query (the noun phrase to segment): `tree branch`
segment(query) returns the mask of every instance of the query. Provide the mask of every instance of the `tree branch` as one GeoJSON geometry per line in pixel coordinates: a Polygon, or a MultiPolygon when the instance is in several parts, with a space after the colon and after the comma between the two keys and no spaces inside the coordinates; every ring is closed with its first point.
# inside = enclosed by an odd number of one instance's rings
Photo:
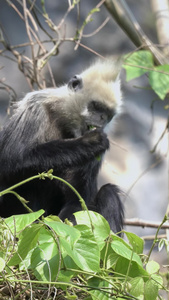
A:
{"type": "MultiPolygon", "coordinates": [[[[161,224],[160,222],[153,222],[140,219],[134,218],[130,219],[125,219],[124,225],[135,226],[141,227],[145,228],[143,227],[155,228],[159,228],[161,224]]],[[[163,225],[162,224],[161,229],[169,229],[169,225],[168,223],[163,225]]]]}
{"type": "Polygon", "coordinates": [[[163,47],[163,52],[166,57],[169,58],[169,4],[168,0],[151,0],[151,3],[152,9],[154,13],[156,24],[156,29],[159,42],[164,48],[163,47]]]}
{"type": "Polygon", "coordinates": [[[105,3],[104,3],[106,7],[117,23],[130,39],[136,46],[137,47],[151,51],[154,57],[155,62],[158,64],[163,64],[167,63],[167,59],[165,57],[151,41],[145,34],[137,21],[124,0],[105,0],[105,3]]]}

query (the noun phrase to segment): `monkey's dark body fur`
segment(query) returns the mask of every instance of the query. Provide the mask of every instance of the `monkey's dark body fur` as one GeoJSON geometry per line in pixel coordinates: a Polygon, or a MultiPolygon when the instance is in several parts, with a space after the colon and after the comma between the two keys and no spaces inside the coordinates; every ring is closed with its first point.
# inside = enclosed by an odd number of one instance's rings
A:
{"type": "MultiPolygon", "coordinates": [[[[53,102],[46,102],[47,91],[28,97],[18,108],[8,123],[0,133],[0,189],[1,191],[23,180],[39,173],[53,169],[53,174],[66,180],[78,191],[85,201],[89,209],[97,211],[105,217],[108,221],[112,230],[116,232],[122,230],[123,218],[123,208],[119,196],[119,192],[117,186],[110,184],[104,185],[98,192],[97,185],[97,178],[101,162],[99,159],[109,147],[109,142],[106,135],[103,131],[101,123],[101,128],[90,131],[86,129],[86,114],[83,120],[83,124],[75,125],[61,115],[61,110],[53,111],[53,102]],[[80,134],[77,134],[77,129],[84,127],[80,134]]],[[[52,214],[57,215],[63,220],[67,218],[74,221],[73,213],[81,209],[79,201],[77,197],[72,190],[63,183],[56,180],[47,179],[43,180],[37,179],[18,187],[15,191],[21,196],[29,201],[28,206],[34,211],[43,208],[47,215],[52,214]]],[[[0,217],[7,217],[14,214],[26,213],[25,209],[16,196],[10,193],[0,198],[0,217]]],[[[103,110],[106,117],[106,123],[108,123],[107,108],[105,105],[97,106],[97,101],[93,108],[87,104],[88,113],[97,114],[93,122],[98,124],[98,115],[102,114],[103,120],[103,110]]],[[[81,89],[82,80],[76,84],[76,88],[81,89]]],[[[71,82],[71,89],[75,89],[71,82]]],[[[57,100],[57,106],[59,106],[59,100],[57,100]]]]}

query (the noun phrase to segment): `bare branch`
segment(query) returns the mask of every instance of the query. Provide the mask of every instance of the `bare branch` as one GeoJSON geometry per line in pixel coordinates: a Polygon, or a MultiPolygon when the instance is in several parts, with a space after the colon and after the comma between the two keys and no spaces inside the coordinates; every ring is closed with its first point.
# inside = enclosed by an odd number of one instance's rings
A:
{"type": "MultiPolygon", "coordinates": [[[[96,6],[96,7],[89,12],[87,16],[80,29],[78,31],[77,29],[76,45],[74,49],[75,50],[77,50],[80,44],[82,37],[84,36],[83,33],[85,26],[93,19],[91,19],[93,14],[97,11],[99,11],[100,6],[103,5],[104,1],[105,3],[105,0],[101,0],[96,6]]],[[[103,26],[101,25],[99,30],[97,28],[97,32],[96,30],[97,33],[103,26]]]]}
{"type": "MultiPolygon", "coordinates": [[[[155,239],[155,235],[148,235],[146,236],[142,236],[141,238],[146,241],[151,241],[155,239]]],[[[158,237],[158,239],[166,239],[167,237],[167,235],[165,234],[159,234],[158,237]]]]}
{"type": "Polygon", "coordinates": [[[108,16],[101,25],[93,32],[89,34],[83,34],[83,37],[87,38],[85,37],[90,37],[98,33],[108,22],[110,18],[108,16]]]}
{"type": "MultiPolygon", "coordinates": [[[[136,226],[146,228],[144,227],[155,228],[159,228],[161,224],[161,222],[153,222],[145,220],[137,219],[138,218],[135,218],[131,219],[125,219],[124,225],[125,223],[125,225],[136,226]]],[[[169,224],[167,223],[168,224],[163,224],[161,227],[161,229],[169,229],[169,224]]]]}

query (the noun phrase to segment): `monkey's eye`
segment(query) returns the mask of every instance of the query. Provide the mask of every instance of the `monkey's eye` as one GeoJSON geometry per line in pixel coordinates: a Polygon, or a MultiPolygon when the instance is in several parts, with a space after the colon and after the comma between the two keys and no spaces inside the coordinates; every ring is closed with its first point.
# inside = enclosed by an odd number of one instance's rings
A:
{"type": "Polygon", "coordinates": [[[74,77],[70,79],[68,83],[68,87],[73,90],[76,91],[82,88],[83,84],[82,83],[82,78],[80,76],[76,75],[74,77]]]}

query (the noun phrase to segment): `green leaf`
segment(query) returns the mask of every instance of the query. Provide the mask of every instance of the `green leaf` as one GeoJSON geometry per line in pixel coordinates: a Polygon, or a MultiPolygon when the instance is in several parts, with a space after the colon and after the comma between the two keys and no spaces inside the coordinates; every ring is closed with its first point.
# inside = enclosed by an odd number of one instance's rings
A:
{"type": "Polygon", "coordinates": [[[131,260],[134,261],[141,266],[142,266],[142,262],[139,256],[127,247],[122,243],[119,241],[113,241],[111,244],[111,246],[115,253],[127,259],[127,260],[131,260]]]}
{"type": "Polygon", "coordinates": [[[75,244],[73,252],[74,252],[75,256],[77,256],[81,264],[81,269],[88,271],[97,272],[101,271],[100,270],[100,253],[99,248],[95,240],[95,238],[91,230],[91,229],[84,225],[77,225],[76,228],[78,228],[80,230],[81,234],[81,236],[75,244]]]}
{"type": "Polygon", "coordinates": [[[116,272],[122,274],[126,275],[127,274],[132,277],[137,277],[141,275],[146,276],[148,276],[148,274],[144,269],[142,263],[142,262],[139,256],[121,242],[117,240],[116,240],[111,243],[111,247],[114,251],[115,253],[119,255],[119,257],[114,267],[116,272]]]}
{"type": "MultiPolygon", "coordinates": [[[[110,227],[106,219],[101,215],[95,212],[91,211],[89,211],[90,217],[91,218],[93,227],[93,231],[95,238],[100,250],[104,247],[105,243],[104,241],[106,240],[110,233],[110,227]]],[[[74,213],[77,224],[84,224],[91,228],[91,225],[90,220],[86,211],[81,211],[74,213]]]]}
{"type": "Polygon", "coordinates": [[[40,210],[36,212],[25,214],[18,215],[14,215],[8,218],[4,219],[5,224],[6,224],[12,233],[15,234],[19,232],[39,218],[41,216],[44,214],[44,210],[40,209],[42,210],[40,210]]]}
{"type": "Polygon", "coordinates": [[[163,285],[163,279],[160,275],[156,274],[152,274],[151,277],[153,281],[154,279],[154,284],[156,284],[157,285],[159,289],[161,289],[163,285]]]}
{"type": "Polygon", "coordinates": [[[109,269],[115,265],[119,257],[116,253],[112,252],[108,255],[107,260],[106,268],[109,269]]]}
{"type": "Polygon", "coordinates": [[[151,280],[148,280],[145,284],[145,300],[156,300],[158,295],[158,287],[155,283],[154,285],[154,281],[150,279],[151,280]]]}
{"type": "Polygon", "coordinates": [[[129,81],[133,79],[141,76],[149,71],[147,68],[154,68],[153,59],[153,58],[152,54],[148,51],[141,50],[141,51],[134,52],[133,54],[129,56],[130,55],[125,56],[125,62],[123,65],[126,71],[126,80],[129,81]]]}
{"type": "Polygon", "coordinates": [[[157,262],[153,261],[149,261],[146,266],[146,269],[149,274],[153,274],[158,272],[160,268],[160,266],[157,262]]]}
{"type": "Polygon", "coordinates": [[[14,255],[10,260],[8,264],[9,266],[13,266],[18,264],[23,260],[25,259],[29,252],[29,251],[35,247],[39,236],[39,232],[43,225],[41,224],[33,224],[29,227],[25,228],[25,229],[22,233],[22,235],[20,239],[17,252],[14,255]]]}
{"type": "Polygon", "coordinates": [[[133,233],[124,231],[124,232],[126,235],[130,244],[132,246],[134,253],[135,251],[138,255],[139,254],[143,253],[144,243],[143,239],[142,239],[135,234],[133,233]]]}
{"type": "Polygon", "coordinates": [[[31,267],[33,270],[34,274],[38,280],[42,280],[46,281],[46,280],[50,281],[54,281],[56,278],[57,274],[59,271],[59,259],[58,248],[55,242],[53,241],[52,243],[48,242],[42,244],[35,249],[32,254],[31,261],[31,267]]]}
{"type": "Polygon", "coordinates": [[[127,275],[133,278],[141,276],[141,277],[145,276],[145,278],[147,278],[149,274],[144,270],[144,268],[135,262],[133,261],[131,262],[127,259],[123,257],[119,257],[116,264],[114,268],[117,273],[127,275]]]}
{"type": "Polygon", "coordinates": [[[68,241],[70,245],[70,247],[73,247],[74,243],[78,240],[81,234],[80,233],[76,228],[60,222],[54,221],[56,222],[51,221],[53,222],[46,221],[45,223],[51,228],[55,231],[58,237],[61,237],[68,241]]]}
{"type": "Polygon", "coordinates": [[[169,73],[169,65],[163,65],[161,66],[155,67],[154,70],[149,72],[149,81],[151,86],[155,92],[160,98],[161,100],[165,100],[164,99],[169,90],[169,75],[161,73],[163,72],[159,72],[157,71],[162,71],[168,73],[169,73]]]}
{"type": "Polygon", "coordinates": [[[100,252],[98,246],[96,242],[93,234],[89,228],[87,226],[83,225],[78,225],[75,227],[80,230],[81,234],[80,238],[76,242],[73,247],[73,250],[70,246],[69,242],[64,239],[64,238],[60,237],[59,239],[62,247],[72,259],[77,266],[82,270],[96,272],[100,270],[100,252]]]}
{"type": "MultiPolygon", "coordinates": [[[[74,274],[74,272],[65,270],[65,264],[63,267],[63,261],[65,262],[67,258],[64,258],[64,254],[62,250],[62,254],[63,260],[62,262],[60,255],[61,255],[59,247],[54,238],[51,231],[44,227],[40,230],[40,232],[38,242],[38,247],[35,248],[31,254],[30,264],[29,268],[33,269],[34,274],[38,280],[42,280],[44,281],[49,280],[56,281],[56,277],[58,281],[69,282],[71,278],[74,274]],[[59,268],[63,268],[60,271],[59,268]]],[[[71,269],[72,265],[72,264],[68,265],[71,269]]],[[[62,288],[63,290],[63,285],[62,288]]]]}
{"type": "Polygon", "coordinates": [[[91,287],[90,293],[91,293],[93,297],[91,298],[94,300],[94,299],[103,300],[107,300],[111,299],[110,296],[109,291],[111,291],[112,287],[112,285],[108,282],[104,280],[97,278],[92,278],[88,280],[88,286],[91,287]]]}
{"type": "Polygon", "coordinates": [[[130,280],[131,287],[130,291],[129,291],[132,296],[138,297],[142,295],[144,295],[144,282],[143,278],[139,277],[137,277],[130,280]]]}
{"type": "Polygon", "coordinates": [[[46,217],[45,216],[44,221],[46,221],[50,222],[54,221],[61,222],[62,223],[61,219],[57,216],[53,215],[50,215],[46,217]]]}
{"type": "Polygon", "coordinates": [[[100,265],[100,254],[98,246],[95,240],[95,238],[91,230],[88,226],[82,225],[77,225],[74,227],[72,227],[66,224],[58,222],[46,222],[46,223],[49,227],[54,229],[57,234],[60,244],[62,251],[65,252],[66,250],[67,255],[72,259],[77,266],[83,270],[96,272],[100,270],[99,263],[100,265]]]}

